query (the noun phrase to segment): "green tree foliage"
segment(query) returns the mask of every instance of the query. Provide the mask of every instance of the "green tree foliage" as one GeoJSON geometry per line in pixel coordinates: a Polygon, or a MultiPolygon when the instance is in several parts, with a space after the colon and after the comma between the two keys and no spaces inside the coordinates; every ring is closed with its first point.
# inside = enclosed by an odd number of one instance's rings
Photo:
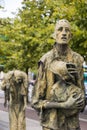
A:
{"type": "Polygon", "coordinates": [[[54,40],[52,37],[53,31],[54,33],[54,28],[56,21],[63,18],[67,19],[71,22],[72,32],[73,36],[70,45],[72,49],[76,51],[82,55],[87,55],[87,50],[86,52],[87,46],[87,14],[87,4],[86,0],[38,0],[27,0],[23,2],[23,6],[16,18],[13,20],[8,19],[4,21],[5,27],[4,24],[2,30],[0,27],[0,36],[2,35],[6,37],[3,37],[9,39],[6,41],[0,38],[1,43],[0,46],[2,45],[2,48],[0,53],[3,53],[3,55],[6,55],[6,60],[3,60],[6,65],[8,69],[19,68],[17,69],[27,70],[29,67],[34,69],[37,67],[37,63],[40,57],[50,49],[51,49],[53,44],[54,44],[54,40]]]}
{"type": "Polygon", "coordinates": [[[71,40],[73,40],[72,44],[72,48],[79,53],[84,56],[85,55],[87,55],[87,50],[86,52],[87,46],[87,21],[86,23],[87,17],[87,13],[86,15],[87,9],[87,1],[85,0],[77,0],[79,1],[74,0],[76,1],[72,0],[74,1],[69,0],[69,2],[67,2],[67,0],[66,1],[65,4],[67,5],[66,7],[67,7],[65,15],[66,18],[70,20],[68,21],[71,21],[73,34],[73,39],[71,40]],[[70,3],[68,4],[66,4],[66,3],[70,3]]]}
{"type": "Polygon", "coordinates": [[[0,19],[1,24],[0,25],[0,64],[1,64],[5,65],[5,69],[8,70],[10,70],[14,68],[18,68],[20,64],[18,63],[18,59],[19,59],[18,55],[17,55],[20,50],[20,42],[15,43],[17,42],[15,42],[15,37],[13,36],[17,36],[14,34],[16,34],[14,28],[14,24],[12,20],[13,19],[6,18],[8,19],[0,19]]]}

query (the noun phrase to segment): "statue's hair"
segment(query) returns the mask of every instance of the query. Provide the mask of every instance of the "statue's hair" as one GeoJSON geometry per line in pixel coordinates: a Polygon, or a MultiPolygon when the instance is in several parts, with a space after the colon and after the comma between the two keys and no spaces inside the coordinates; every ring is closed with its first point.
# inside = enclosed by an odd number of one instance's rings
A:
{"type": "Polygon", "coordinates": [[[55,29],[57,29],[57,26],[61,24],[61,23],[65,23],[68,24],[69,28],[70,26],[70,25],[69,21],[65,19],[60,19],[62,20],[58,20],[56,23],[55,29]]]}

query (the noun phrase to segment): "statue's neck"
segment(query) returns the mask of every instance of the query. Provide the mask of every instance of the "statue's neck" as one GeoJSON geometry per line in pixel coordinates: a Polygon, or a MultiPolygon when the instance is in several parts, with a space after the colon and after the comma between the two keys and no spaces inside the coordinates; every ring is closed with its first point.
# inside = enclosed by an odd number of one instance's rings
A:
{"type": "Polygon", "coordinates": [[[55,45],[56,51],[57,51],[59,55],[66,55],[69,47],[68,48],[68,44],[60,44],[56,43],[55,45]]]}

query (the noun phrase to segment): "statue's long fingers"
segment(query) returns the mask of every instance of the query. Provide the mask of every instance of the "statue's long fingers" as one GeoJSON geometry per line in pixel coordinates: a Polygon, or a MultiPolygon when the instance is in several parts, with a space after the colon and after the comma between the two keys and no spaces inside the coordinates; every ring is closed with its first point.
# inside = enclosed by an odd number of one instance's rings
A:
{"type": "Polygon", "coordinates": [[[80,107],[84,106],[84,101],[79,101],[81,102],[77,102],[76,104],[78,107],[82,106],[80,107]]]}
{"type": "Polygon", "coordinates": [[[77,93],[73,93],[73,97],[74,97],[76,101],[78,101],[82,99],[83,101],[82,94],[77,95],[77,93]]]}

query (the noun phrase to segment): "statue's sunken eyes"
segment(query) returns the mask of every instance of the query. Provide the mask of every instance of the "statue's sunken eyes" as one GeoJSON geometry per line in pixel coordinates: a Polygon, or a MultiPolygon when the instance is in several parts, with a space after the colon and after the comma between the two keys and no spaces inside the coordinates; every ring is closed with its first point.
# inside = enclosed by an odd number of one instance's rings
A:
{"type": "Polygon", "coordinates": [[[71,32],[69,31],[71,30],[67,27],[60,27],[56,30],[59,31],[71,32]]]}

